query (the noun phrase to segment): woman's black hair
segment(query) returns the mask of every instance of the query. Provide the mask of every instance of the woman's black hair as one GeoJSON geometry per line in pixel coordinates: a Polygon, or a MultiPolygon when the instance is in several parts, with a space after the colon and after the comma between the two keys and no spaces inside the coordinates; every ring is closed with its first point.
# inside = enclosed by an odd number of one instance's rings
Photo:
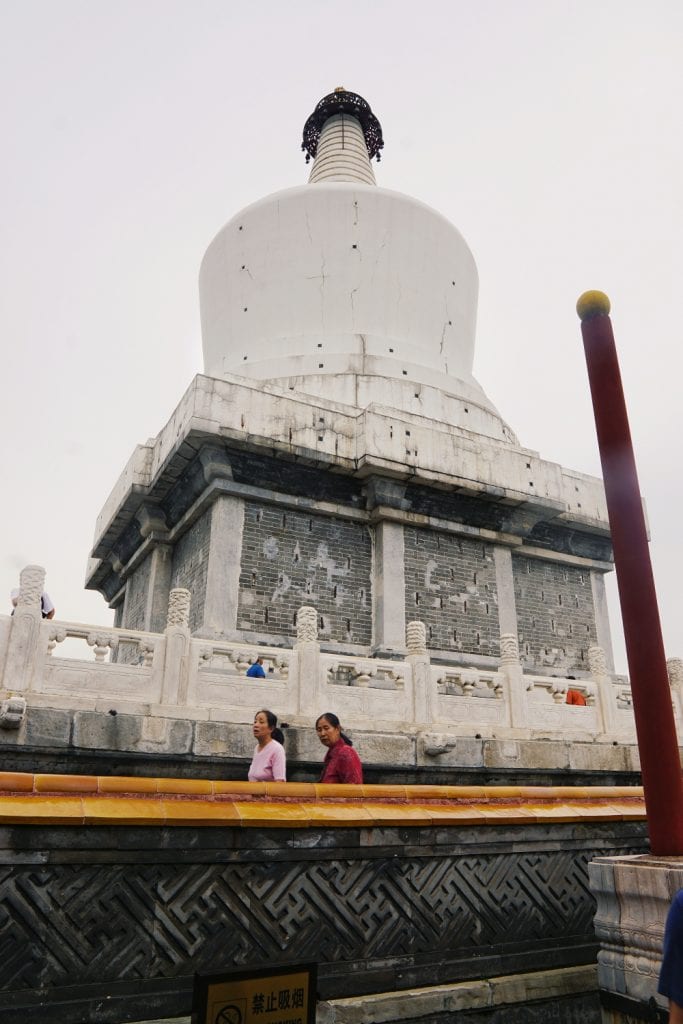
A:
{"type": "Polygon", "coordinates": [[[341,729],[341,724],[339,718],[333,713],[327,712],[320,715],[316,720],[315,724],[316,728],[321,719],[325,718],[333,728],[340,728],[340,737],[348,746],[353,746],[353,742],[341,729]]]}
{"type": "MultiPolygon", "coordinates": [[[[255,713],[255,717],[262,712],[266,717],[268,725],[271,730],[271,737],[282,745],[284,742],[284,734],[280,728],[277,728],[277,716],[270,710],[263,708],[255,713]]],[[[285,723],[283,723],[284,728],[285,723]]]]}

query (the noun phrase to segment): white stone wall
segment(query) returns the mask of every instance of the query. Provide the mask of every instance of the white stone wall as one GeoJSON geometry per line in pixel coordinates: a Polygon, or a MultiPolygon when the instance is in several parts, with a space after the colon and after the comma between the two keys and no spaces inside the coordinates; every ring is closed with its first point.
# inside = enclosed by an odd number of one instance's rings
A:
{"type": "MultiPolygon", "coordinates": [[[[634,726],[629,685],[606,674],[606,658],[597,648],[591,652],[592,679],[572,680],[522,674],[514,635],[502,636],[499,668],[430,666],[423,623],[413,621],[407,624],[407,658],[395,660],[321,652],[316,608],[300,608],[298,637],[289,649],[191,638],[189,627],[191,594],[177,589],[171,591],[166,630],[161,634],[41,620],[38,603],[23,604],[12,617],[0,617],[0,632],[7,640],[0,697],[26,700],[26,721],[8,721],[0,727],[15,729],[17,742],[27,742],[36,709],[96,715],[80,723],[85,731],[107,727],[96,747],[113,743],[118,726],[98,716],[131,716],[135,723],[132,749],[189,752],[174,745],[175,722],[230,724],[247,737],[255,706],[269,706],[303,732],[297,755],[314,757],[317,741],[310,725],[325,708],[336,709],[346,724],[362,733],[366,763],[456,765],[485,763],[482,743],[492,743],[485,756],[502,767],[605,768],[638,771],[634,726]],[[60,643],[79,640],[90,652],[90,660],[60,655],[60,643]],[[119,645],[137,649],[135,664],[119,664],[111,660],[119,645]],[[247,667],[260,655],[267,673],[263,681],[246,678],[247,667]],[[585,708],[565,704],[568,686],[583,691],[587,701],[585,708]]],[[[682,676],[675,661],[671,671],[672,701],[680,725],[682,676]]],[[[232,741],[225,735],[213,751],[230,755],[232,741]]],[[[196,732],[181,729],[184,745],[196,732]]]]}
{"type": "MultiPolygon", "coordinates": [[[[607,533],[608,523],[603,484],[599,479],[564,469],[558,464],[542,460],[536,452],[439,423],[425,417],[374,406],[360,414],[347,407],[237,379],[221,380],[197,376],[155,440],[134,452],[98,517],[94,547],[95,553],[105,541],[113,522],[129,509],[132,516],[140,503],[140,489],[152,489],[182,448],[186,439],[197,433],[213,435],[239,445],[247,442],[291,459],[299,458],[350,474],[380,472],[427,483],[446,484],[473,495],[492,487],[500,498],[555,503],[549,510],[564,525],[580,524],[607,533]]],[[[97,570],[97,558],[89,562],[88,576],[97,570]]]]}

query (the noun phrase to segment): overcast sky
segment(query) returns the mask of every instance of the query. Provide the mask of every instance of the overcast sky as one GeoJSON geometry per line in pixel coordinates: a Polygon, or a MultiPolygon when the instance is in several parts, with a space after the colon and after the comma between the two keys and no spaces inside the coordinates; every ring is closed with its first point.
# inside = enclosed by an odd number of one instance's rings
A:
{"type": "MultiPolygon", "coordinates": [[[[668,656],[683,655],[680,521],[683,508],[680,295],[683,278],[683,4],[678,0],[484,0],[231,2],[227,0],[0,0],[0,97],[2,129],[0,251],[1,436],[0,593],[9,593],[23,564],[42,563],[59,619],[109,624],[113,617],[100,595],[82,589],[97,514],[135,445],[158,433],[202,363],[197,280],[202,253],[223,223],[245,205],[272,191],[306,182],[307,170],[300,148],[301,126],[319,99],[339,84],[363,94],[383,125],[385,145],[377,184],[416,196],[446,215],[464,234],[479,266],[480,288],[475,375],[525,446],[572,469],[599,474],[599,461],[575,301],[581,291],[597,287],[609,294],[639,469],[652,533],[652,553],[668,656]]],[[[626,670],[614,586],[610,585],[617,667],[626,670]]]]}

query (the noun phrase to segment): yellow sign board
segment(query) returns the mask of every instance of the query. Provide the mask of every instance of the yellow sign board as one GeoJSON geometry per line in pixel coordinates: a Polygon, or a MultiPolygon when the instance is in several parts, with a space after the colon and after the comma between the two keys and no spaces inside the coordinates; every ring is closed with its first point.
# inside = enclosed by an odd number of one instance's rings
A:
{"type": "Polygon", "coordinates": [[[315,1024],[317,967],[314,963],[287,967],[273,967],[261,970],[232,972],[220,975],[207,976],[195,975],[193,1010],[193,1024],[315,1024]]]}

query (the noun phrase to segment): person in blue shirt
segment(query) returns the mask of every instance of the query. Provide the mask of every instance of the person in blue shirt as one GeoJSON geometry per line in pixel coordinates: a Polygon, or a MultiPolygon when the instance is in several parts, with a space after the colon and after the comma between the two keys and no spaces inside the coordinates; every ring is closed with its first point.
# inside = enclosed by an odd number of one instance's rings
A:
{"type": "Polygon", "coordinates": [[[259,656],[253,664],[248,669],[245,674],[249,677],[253,677],[264,678],[266,674],[263,668],[263,658],[259,656]]]}
{"type": "Polygon", "coordinates": [[[673,898],[668,914],[665,929],[662,964],[659,979],[658,992],[669,999],[669,1024],[683,1024],[683,888],[673,898]]]}

